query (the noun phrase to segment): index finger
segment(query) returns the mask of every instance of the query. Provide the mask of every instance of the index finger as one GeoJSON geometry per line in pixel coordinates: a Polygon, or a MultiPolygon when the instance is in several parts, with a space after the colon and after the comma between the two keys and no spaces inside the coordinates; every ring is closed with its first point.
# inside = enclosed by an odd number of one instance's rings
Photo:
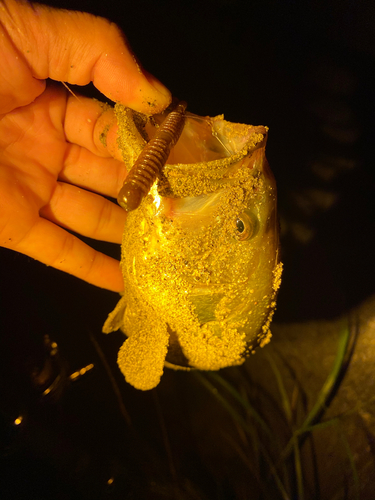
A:
{"type": "MultiPolygon", "coordinates": [[[[130,50],[125,37],[116,25],[105,19],[86,13],[56,9],[45,6],[17,0],[4,0],[0,5],[0,22],[7,38],[11,40],[14,57],[7,58],[7,81],[11,82],[20,75],[20,66],[23,74],[28,67],[30,82],[47,78],[79,85],[85,85],[91,82],[108,98],[146,114],[155,114],[167,107],[171,99],[170,92],[154,77],[143,70],[130,50]]],[[[16,89],[19,94],[20,89],[9,84],[10,95],[16,89]]],[[[23,77],[22,92],[28,92],[23,77]]],[[[34,94],[43,90],[32,85],[34,94]]]]}

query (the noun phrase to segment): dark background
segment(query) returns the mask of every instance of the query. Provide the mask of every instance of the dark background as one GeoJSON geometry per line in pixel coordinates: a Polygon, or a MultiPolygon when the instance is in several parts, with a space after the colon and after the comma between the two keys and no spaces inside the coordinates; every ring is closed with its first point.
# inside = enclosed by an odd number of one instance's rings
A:
{"type": "MultiPolygon", "coordinates": [[[[90,2],[89,0],[45,2],[53,6],[86,11],[109,18],[122,28],[145,68],[159,78],[178,97],[187,101],[191,112],[203,115],[225,114],[226,120],[270,127],[267,156],[277,180],[285,272],[274,322],[278,324],[335,318],[360,305],[375,292],[374,189],[375,185],[374,160],[375,8],[371,1],[288,1],[196,0],[186,1],[152,0],[90,2]]],[[[202,492],[185,498],[238,498],[229,485],[220,491],[196,452],[193,431],[181,423],[192,405],[201,410],[199,390],[188,392],[189,380],[184,374],[167,372],[158,390],[143,394],[126,385],[117,371],[116,356],[123,339],[120,333],[103,336],[101,326],[118,299],[116,294],[96,288],[25,257],[0,248],[0,412],[3,430],[0,457],[3,498],[179,498],[169,489],[184,476],[202,492]],[[45,365],[48,354],[43,341],[46,335],[58,343],[60,356],[52,369],[62,378],[53,400],[40,400],[41,385],[34,377],[45,365]],[[93,362],[96,368],[73,384],[69,384],[66,375],[93,362]],[[167,418],[174,441],[174,463],[167,445],[160,412],[167,418]],[[20,430],[10,424],[20,414],[26,415],[20,430]],[[116,380],[126,412],[119,403],[111,376],[116,380]],[[177,406],[173,404],[177,395],[182,396],[177,406]]],[[[119,257],[119,247],[90,241],[102,251],[119,257]]],[[[89,88],[86,94],[97,95],[89,88]]]]}

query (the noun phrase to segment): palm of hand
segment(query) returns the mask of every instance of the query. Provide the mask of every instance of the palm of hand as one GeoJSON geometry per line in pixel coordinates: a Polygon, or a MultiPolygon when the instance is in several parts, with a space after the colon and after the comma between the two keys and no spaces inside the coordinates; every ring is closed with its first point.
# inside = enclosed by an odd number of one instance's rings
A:
{"type": "Polygon", "coordinates": [[[2,245],[39,258],[42,254],[45,263],[70,272],[95,283],[102,281],[105,286],[115,290],[122,290],[122,282],[118,267],[118,262],[96,251],[65,230],[61,226],[96,239],[120,243],[126,214],[121,208],[91,191],[115,197],[126,174],[125,165],[111,157],[99,140],[99,129],[103,130],[105,124],[113,120],[113,113],[109,111],[102,113],[99,103],[80,97],[69,96],[63,88],[47,87],[46,91],[31,104],[17,109],[3,117],[0,122],[0,204],[2,208],[0,214],[0,241],[2,245]]]}

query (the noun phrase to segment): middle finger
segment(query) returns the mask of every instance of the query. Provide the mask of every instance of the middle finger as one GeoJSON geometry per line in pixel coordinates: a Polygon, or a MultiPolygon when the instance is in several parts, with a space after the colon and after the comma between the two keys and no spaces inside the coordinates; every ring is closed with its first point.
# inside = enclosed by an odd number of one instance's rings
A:
{"type": "Polygon", "coordinates": [[[124,163],[112,158],[105,158],[98,156],[87,149],[76,144],[68,144],[64,160],[63,167],[59,174],[59,180],[65,182],[114,198],[116,198],[127,174],[127,170],[124,163]]]}
{"type": "Polygon", "coordinates": [[[127,214],[124,210],[117,205],[98,195],[69,184],[58,182],[50,202],[40,210],[40,215],[58,225],[82,235],[95,239],[115,243],[121,243],[123,230],[127,214]]]}

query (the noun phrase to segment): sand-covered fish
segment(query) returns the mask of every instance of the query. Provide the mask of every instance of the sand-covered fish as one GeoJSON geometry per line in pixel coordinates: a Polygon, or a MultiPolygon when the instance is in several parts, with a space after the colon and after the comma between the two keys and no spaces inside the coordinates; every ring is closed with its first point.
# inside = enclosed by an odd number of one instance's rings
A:
{"type": "MultiPolygon", "coordinates": [[[[222,116],[208,118],[187,113],[182,135],[170,155],[161,175],[137,209],[129,213],[124,229],[121,262],[125,291],[114,311],[110,314],[103,328],[105,334],[121,328],[127,337],[119,352],[118,363],[127,381],[138,389],[147,390],[155,387],[159,382],[165,366],[184,369],[217,370],[221,368],[241,364],[249,352],[269,342],[271,336],[269,327],[276,304],[276,296],[280,283],[282,266],[279,260],[279,244],[275,181],[265,157],[267,127],[228,123],[222,116]]],[[[132,165],[148,139],[154,134],[162,117],[147,118],[126,108],[116,107],[119,126],[119,142],[126,164],[132,165]]]]}

